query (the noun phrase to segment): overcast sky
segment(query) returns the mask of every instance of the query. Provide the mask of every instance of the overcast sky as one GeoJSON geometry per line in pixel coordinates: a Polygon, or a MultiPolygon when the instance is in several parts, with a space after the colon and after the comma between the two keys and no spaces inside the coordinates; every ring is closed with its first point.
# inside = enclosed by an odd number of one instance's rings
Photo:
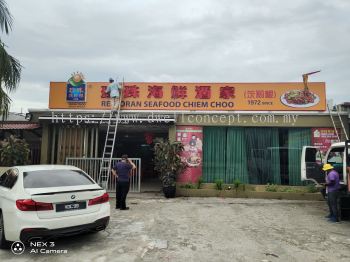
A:
{"type": "Polygon", "coordinates": [[[11,94],[13,101],[11,112],[29,108],[48,108],[49,81],[66,81],[74,70],[83,72],[87,81],[107,81],[110,76],[123,76],[126,81],[207,82],[275,82],[302,81],[302,73],[318,70],[323,70],[319,74],[311,76],[309,81],[326,81],[327,99],[333,99],[338,103],[350,101],[349,89],[350,51],[350,0],[296,0],[290,1],[268,0],[125,0],[6,0],[14,19],[13,32],[8,36],[1,36],[8,47],[8,52],[20,60],[24,68],[18,92],[11,94]]]}

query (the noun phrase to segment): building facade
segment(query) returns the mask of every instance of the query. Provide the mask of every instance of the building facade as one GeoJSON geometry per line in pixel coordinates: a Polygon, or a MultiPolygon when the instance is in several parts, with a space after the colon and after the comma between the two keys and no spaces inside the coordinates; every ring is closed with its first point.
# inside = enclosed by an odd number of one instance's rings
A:
{"type": "MultiPolygon", "coordinates": [[[[347,113],[328,112],[326,105],[325,83],[309,83],[306,88],[303,83],[155,83],[133,82],[123,84],[121,110],[116,141],[115,158],[125,153],[132,157],[140,158],[142,162],[141,179],[153,178],[157,175],[153,172],[153,141],[158,138],[182,142],[185,149],[182,156],[188,167],[179,178],[179,182],[195,182],[201,177],[206,182],[213,182],[218,179],[231,183],[238,178],[242,183],[259,184],[273,183],[278,184],[300,185],[300,161],[302,147],[306,145],[319,145],[324,151],[333,141],[344,140],[348,127],[342,129],[340,118],[347,124],[347,113]]],[[[39,121],[42,127],[41,163],[65,164],[67,158],[98,158],[102,155],[111,105],[111,100],[106,92],[108,83],[103,82],[81,83],[75,86],[68,82],[51,82],[50,87],[49,109],[31,109],[30,113],[33,117],[33,121],[39,121]]]]}

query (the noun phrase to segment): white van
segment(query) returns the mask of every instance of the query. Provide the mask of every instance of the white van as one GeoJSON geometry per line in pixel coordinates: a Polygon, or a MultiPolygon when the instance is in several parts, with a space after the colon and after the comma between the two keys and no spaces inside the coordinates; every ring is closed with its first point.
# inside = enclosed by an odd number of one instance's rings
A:
{"type": "MultiPolygon", "coordinates": [[[[348,185],[347,168],[346,158],[345,156],[346,152],[345,148],[346,142],[339,142],[331,145],[327,152],[325,156],[323,156],[318,147],[308,146],[304,146],[303,148],[301,160],[301,181],[310,180],[316,183],[316,184],[325,183],[325,174],[322,170],[323,164],[327,163],[331,164],[340,175],[340,183],[343,185],[348,185]]],[[[348,151],[348,157],[349,155],[349,149],[348,151]]]]}
{"type": "Polygon", "coordinates": [[[325,183],[325,173],[322,169],[323,164],[327,163],[331,164],[340,176],[341,192],[339,200],[339,208],[342,214],[350,213],[350,163],[350,152],[349,147],[350,141],[336,143],[332,144],[325,155],[322,155],[318,147],[308,146],[303,147],[301,159],[301,180],[303,181],[310,180],[317,184],[325,183]]]}

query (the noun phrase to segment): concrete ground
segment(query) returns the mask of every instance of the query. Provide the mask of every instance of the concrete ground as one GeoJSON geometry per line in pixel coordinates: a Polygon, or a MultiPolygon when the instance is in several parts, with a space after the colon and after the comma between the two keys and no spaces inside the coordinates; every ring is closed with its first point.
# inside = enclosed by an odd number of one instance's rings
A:
{"type": "MultiPolygon", "coordinates": [[[[21,255],[14,255],[9,251],[0,250],[0,261],[136,261],[266,261],[350,261],[350,222],[330,223],[323,217],[327,214],[326,202],[245,199],[201,198],[186,198],[166,199],[153,194],[143,194],[141,199],[139,194],[128,196],[129,211],[112,210],[110,225],[106,231],[95,234],[82,235],[55,241],[55,249],[68,250],[68,254],[29,254],[30,247],[21,255]]],[[[114,207],[114,199],[110,204],[114,207]]]]}

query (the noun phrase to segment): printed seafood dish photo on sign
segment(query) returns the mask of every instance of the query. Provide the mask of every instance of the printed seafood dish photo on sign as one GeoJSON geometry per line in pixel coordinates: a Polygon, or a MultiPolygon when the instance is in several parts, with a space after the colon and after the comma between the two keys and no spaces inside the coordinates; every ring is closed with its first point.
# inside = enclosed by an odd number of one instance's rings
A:
{"type": "Polygon", "coordinates": [[[320,97],[316,94],[310,91],[309,89],[308,76],[317,73],[321,72],[319,71],[316,71],[308,73],[302,75],[303,79],[304,89],[302,90],[291,90],[284,93],[281,97],[281,101],[284,105],[295,108],[304,108],[311,107],[317,105],[320,101],[320,97]]]}
{"type": "Polygon", "coordinates": [[[281,96],[281,101],[284,105],[292,107],[310,107],[318,104],[320,100],[318,96],[308,90],[290,90],[292,91],[288,91],[281,96]]]}

